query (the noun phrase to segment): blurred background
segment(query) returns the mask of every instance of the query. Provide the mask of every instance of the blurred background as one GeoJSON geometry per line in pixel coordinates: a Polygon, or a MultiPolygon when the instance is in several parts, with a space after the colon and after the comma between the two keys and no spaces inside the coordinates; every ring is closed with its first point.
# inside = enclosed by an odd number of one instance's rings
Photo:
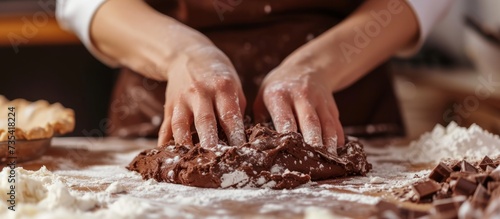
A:
{"type": "MultiPolygon", "coordinates": [[[[500,13],[500,0],[457,0],[443,20],[438,24],[420,52],[410,59],[393,58],[392,63],[394,74],[395,86],[405,121],[407,136],[412,139],[429,130],[437,123],[445,125],[453,120],[463,127],[475,123],[491,132],[500,134],[500,13]]],[[[104,133],[109,101],[117,71],[108,68],[92,57],[74,35],[62,31],[58,26],[54,15],[55,5],[54,0],[0,0],[0,94],[5,95],[8,99],[23,98],[33,101],[44,98],[50,102],[60,102],[65,106],[76,110],[76,129],[71,135],[85,135],[92,132],[95,137],[104,133]]]]}

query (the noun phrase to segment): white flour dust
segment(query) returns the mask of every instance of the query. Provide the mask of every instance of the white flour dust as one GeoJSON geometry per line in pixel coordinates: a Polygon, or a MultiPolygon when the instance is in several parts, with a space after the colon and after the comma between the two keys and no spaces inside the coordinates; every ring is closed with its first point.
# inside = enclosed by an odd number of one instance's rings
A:
{"type": "Polygon", "coordinates": [[[476,125],[472,125],[468,128],[460,127],[455,123],[451,123],[446,127],[437,124],[432,131],[424,134],[418,139],[410,143],[409,146],[393,146],[382,148],[365,147],[368,161],[373,165],[373,169],[367,175],[367,177],[358,177],[347,180],[337,184],[326,184],[321,186],[328,188],[336,188],[361,193],[375,193],[383,191],[392,192],[400,188],[406,187],[414,183],[422,180],[430,174],[431,168],[414,168],[411,171],[409,167],[421,164],[426,164],[432,166],[436,165],[440,160],[457,160],[466,159],[472,162],[481,160],[486,155],[494,158],[500,156],[500,139],[498,135],[491,134],[476,125]]]}
{"type": "MultiPolygon", "coordinates": [[[[433,131],[425,134],[419,139],[411,143],[409,147],[385,147],[381,148],[365,145],[369,162],[373,164],[373,170],[365,177],[352,177],[316,183],[310,183],[292,190],[280,190],[245,188],[237,189],[204,189],[166,183],[159,183],[153,180],[144,181],[138,173],[128,171],[124,167],[146,146],[154,146],[155,142],[146,143],[140,140],[135,143],[143,146],[123,152],[116,152],[102,164],[80,167],[71,158],[44,156],[41,161],[57,161],[59,170],[49,171],[44,167],[37,171],[29,171],[17,168],[16,213],[7,209],[7,202],[0,201],[0,219],[45,218],[102,218],[106,219],[139,218],[197,218],[201,217],[222,218],[233,218],[258,214],[262,218],[268,218],[277,213],[287,213],[279,217],[297,218],[297,214],[306,218],[337,218],[341,217],[332,212],[340,201],[365,205],[374,205],[379,199],[378,194],[387,194],[423,179],[430,173],[430,168],[411,168],[413,164],[437,162],[441,159],[459,159],[465,155],[470,159],[481,159],[484,155],[495,156],[500,154],[500,141],[498,137],[489,133],[474,125],[468,128],[462,128],[450,123],[449,127],[436,126],[433,131]]],[[[9,184],[7,180],[9,168],[5,168],[0,174],[0,199],[8,201],[9,184]]],[[[240,173],[224,177],[229,185],[246,177],[240,173]]],[[[119,148],[124,143],[119,141],[110,141],[97,148],[119,148]]]]}

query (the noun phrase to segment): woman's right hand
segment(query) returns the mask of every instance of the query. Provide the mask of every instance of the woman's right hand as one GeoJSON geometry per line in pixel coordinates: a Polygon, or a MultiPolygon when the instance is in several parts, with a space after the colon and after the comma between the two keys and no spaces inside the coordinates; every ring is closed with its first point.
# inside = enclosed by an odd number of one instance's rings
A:
{"type": "Polygon", "coordinates": [[[129,68],[149,78],[168,82],[164,112],[164,120],[160,129],[158,145],[162,145],[173,139],[180,144],[193,145],[191,132],[193,128],[197,131],[202,147],[215,147],[218,142],[217,121],[223,129],[231,145],[239,145],[245,141],[243,121],[243,113],[246,103],[238,76],[229,59],[206,37],[197,31],[179,22],[156,11],[141,0],[108,0],[97,10],[91,25],[90,35],[93,43],[99,53],[112,62],[129,68]]]}
{"type": "Polygon", "coordinates": [[[159,145],[167,144],[169,140],[174,139],[176,143],[186,145],[193,145],[191,131],[193,126],[196,130],[202,147],[212,147],[217,145],[219,137],[217,127],[217,120],[224,131],[230,145],[240,145],[246,141],[244,132],[243,115],[246,102],[238,76],[228,58],[218,49],[213,46],[207,46],[198,48],[183,55],[169,67],[168,74],[169,79],[166,92],[166,100],[164,112],[164,120],[159,133],[159,145]]]}

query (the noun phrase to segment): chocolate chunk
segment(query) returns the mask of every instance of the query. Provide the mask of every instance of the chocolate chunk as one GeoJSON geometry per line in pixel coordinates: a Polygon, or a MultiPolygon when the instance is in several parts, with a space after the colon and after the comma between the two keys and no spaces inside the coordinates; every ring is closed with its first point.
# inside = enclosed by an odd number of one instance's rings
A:
{"type": "Polygon", "coordinates": [[[488,182],[492,180],[492,179],[488,174],[484,173],[482,173],[478,174],[472,175],[468,178],[470,179],[477,182],[479,184],[483,184],[481,185],[486,186],[488,182]]]}
{"type": "Polygon", "coordinates": [[[387,218],[390,216],[388,215],[395,216],[397,217],[395,218],[399,218],[401,217],[399,207],[395,204],[384,200],[380,200],[375,206],[377,210],[377,218],[387,218]]]}
{"type": "Polygon", "coordinates": [[[453,170],[450,168],[445,164],[441,162],[432,170],[432,171],[429,176],[429,178],[437,182],[442,182],[448,178],[453,170]]]}
{"type": "Polygon", "coordinates": [[[491,198],[492,200],[496,200],[500,199],[500,187],[498,187],[492,191],[491,194],[491,198]]]}
{"type": "Polygon", "coordinates": [[[376,205],[377,211],[377,218],[407,218],[409,219],[420,218],[427,215],[428,214],[426,211],[422,211],[408,208],[402,207],[393,203],[384,200],[380,200],[376,205]]]}
{"type": "Polygon", "coordinates": [[[495,168],[491,166],[487,166],[485,172],[485,173],[489,174],[495,170],[495,168]]]}
{"type": "Polygon", "coordinates": [[[494,168],[496,167],[494,163],[493,164],[493,160],[487,156],[485,156],[480,163],[479,166],[482,170],[486,170],[487,166],[490,166],[494,168]]]}
{"type": "Polygon", "coordinates": [[[461,178],[468,178],[474,173],[466,172],[452,172],[450,175],[449,180],[455,180],[461,178]]]}
{"type": "Polygon", "coordinates": [[[488,175],[495,181],[500,181],[500,166],[496,168],[488,175]]]}
{"type": "Polygon", "coordinates": [[[436,200],[433,203],[434,210],[436,214],[437,218],[457,218],[458,216],[458,210],[462,204],[468,198],[465,196],[456,196],[452,198],[451,198],[436,200]]]}
{"type": "Polygon", "coordinates": [[[413,219],[420,218],[429,214],[427,213],[429,212],[423,211],[407,208],[401,208],[400,211],[401,218],[409,219],[413,219]]]}
{"type": "Polygon", "coordinates": [[[464,160],[463,159],[460,163],[460,171],[462,172],[473,173],[477,173],[478,171],[475,167],[466,161],[464,160]]]}
{"type": "Polygon", "coordinates": [[[459,178],[456,183],[454,187],[454,194],[457,195],[463,195],[468,196],[472,195],[475,191],[477,186],[476,182],[474,182],[464,178],[459,178]]]}
{"type": "Polygon", "coordinates": [[[414,184],[413,187],[414,192],[417,194],[419,201],[423,201],[425,199],[431,198],[437,192],[441,189],[441,186],[439,184],[432,180],[427,180],[429,181],[425,181],[414,184]]]}
{"type": "Polygon", "coordinates": [[[488,182],[487,187],[489,193],[493,193],[493,191],[500,187],[500,182],[494,181],[495,182],[491,181],[493,182],[488,182]]]}
{"type": "Polygon", "coordinates": [[[480,185],[478,185],[472,197],[471,203],[476,207],[483,208],[485,208],[487,205],[490,198],[490,195],[484,186],[480,185]]]}
{"type": "Polygon", "coordinates": [[[451,169],[454,171],[460,171],[461,169],[461,161],[456,162],[454,165],[452,165],[451,169]]]}
{"type": "Polygon", "coordinates": [[[446,199],[451,197],[452,196],[452,192],[450,188],[450,184],[445,182],[441,184],[441,189],[436,194],[433,198],[433,200],[442,199],[446,199]]]}

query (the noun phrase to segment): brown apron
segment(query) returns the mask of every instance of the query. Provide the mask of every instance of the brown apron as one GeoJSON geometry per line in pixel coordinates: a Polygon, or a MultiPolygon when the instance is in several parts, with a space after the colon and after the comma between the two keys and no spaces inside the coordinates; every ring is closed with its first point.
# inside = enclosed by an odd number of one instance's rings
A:
{"type": "MultiPolygon", "coordinates": [[[[357,0],[314,0],[310,1],[296,0],[279,1],[261,0],[180,0],[174,1],[148,0],[149,4],[159,11],[180,21],[198,30],[210,38],[231,60],[239,74],[248,103],[247,114],[251,115],[250,111],[261,81],[267,73],[280,64],[280,62],[296,49],[335,25],[355,9],[363,1],[357,0]]],[[[392,86],[389,68],[384,64],[373,71],[350,87],[334,94],[340,113],[340,119],[345,128],[345,134],[359,136],[388,135],[403,135],[404,131],[400,114],[392,86]]],[[[108,130],[109,134],[125,137],[156,137],[162,120],[166,83],[153,81],[127,69],[123,69],[118,79],[113,95],[110,110],[111,125],[108,130]]]]}

